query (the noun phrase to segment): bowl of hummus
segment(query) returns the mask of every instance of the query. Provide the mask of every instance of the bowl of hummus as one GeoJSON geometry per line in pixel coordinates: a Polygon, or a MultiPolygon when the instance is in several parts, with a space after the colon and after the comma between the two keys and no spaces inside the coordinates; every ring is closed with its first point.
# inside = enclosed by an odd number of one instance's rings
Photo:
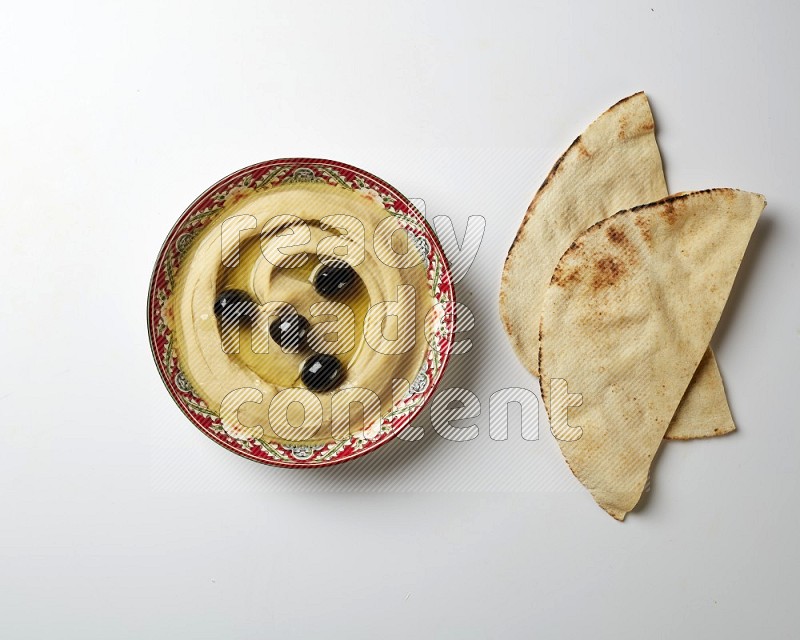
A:
{"type": "Polygon", "coordinates": [[[407,197],[373,174],[340,162],[303,158],[266,161],[237,171],[206,190],[183,213],[164,242],[153,270],[148,297],[148,334],[155,362],[169,393],[191,422],[219,445],[254,461],[284,467],[318,467],[341,463],[366,454],[395,437],[413,421],[431,397],[449,361],[455,325],[455,296],[446,257],[431,227],[407,197]]]}

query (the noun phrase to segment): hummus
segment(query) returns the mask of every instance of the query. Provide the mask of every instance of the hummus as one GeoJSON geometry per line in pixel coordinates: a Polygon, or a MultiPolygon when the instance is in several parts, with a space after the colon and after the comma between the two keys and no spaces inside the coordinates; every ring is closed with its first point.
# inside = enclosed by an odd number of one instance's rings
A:
{"type": "MultiPolygon", "coordinates": [[[[343,405],[332,400],[337,393],[357,389],[367,391],[360,404],[364,412],[350,411],[353,421],[350,431],[364,433],[373,392],[379,400],[381,416],[391,410],[396,394],[409,387],[393,380],[413,381],[422,366],[429,346],[425,337],[434,301],[427,278],[425,261],[412,242],[407,241],[399,223],[372,195],[322,183],[293,183],[259,191],[236,194],[194,240],[177,274],[170,302],[173,330],[180,367],[198,396],[222,419],[224,429],[234,438],[256,438],[283,443],[325,443],[333,440],[339,423],[332,420],[332,409],[343,405]],[[246,291],[258,306],[252,323],[239,324],[238,344],[223,333],[213,305],[221,292],[232,289],[246,291]],[[346,371],[340,386],[327,392],[309,392],[299,379],[304,361],[316,353],[334,353],[346,371]],[[309,345],[302,349],[282,349],[270,336],[266,326],[287,303],[311,323],[309,345]],[[324,263],[347,261],[359,277],[345,299],[323,298],[314,288],[314,276],[324,263]]],[[[348,399],[359,400],[351,391],[348,399]]],[[[345,403],[345,409],[360,405],[345,403]]]]}

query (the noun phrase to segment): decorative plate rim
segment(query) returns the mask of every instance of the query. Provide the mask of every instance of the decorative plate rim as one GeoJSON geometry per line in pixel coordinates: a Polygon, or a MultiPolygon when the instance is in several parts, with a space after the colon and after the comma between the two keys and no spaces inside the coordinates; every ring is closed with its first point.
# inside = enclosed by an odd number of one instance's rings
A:
{"type": "Polygon", "coordinates": [[[427,405],[440,383],[451,356],[455,326],[455,292],[446,255],[429,223],[409,199],[387,182],[369,172],[343,162],[309,157],[290,157],[259,162],[233,172],[210,186],[187,207],[171,228],[159,250],[150,279],[147,302],[148,343],[161,379],[171,397],[191,423],[214,442],[242,457],[264,464],[286,468],[315,468],[331,466],[359,458],[392,440],[408,427],[427,405]],[[229,197],[237,197],[241,190],[267,190],[281,184],[305,181],[325,182],[358,191],[363,195],[375,199],[400,220],[400,224],[422,242],[415,243],[426,259],[426,272],[434,300],[444,307],[433,338],[437,348],[428,345],[420,372],[410,384],[409,392],[378,424],[379,430],[374,437],[352,435],[341,443],[287,446],[272,442],[234,439],[214,420],[216,416],[190,388],[181,388],[176,380],[182,374],[171,346],[171,333],[163,316],[172,283],[172,271],[191,242],[191,228],[198,230],[222,208],[229,197]],[[419,391],[414,391],[417,381],[425,376],[424,385],[419,391]],[[178,245],[180,239],[188,236],[189,240],[181,250],[178,245]],[[413,404],[402,404],[409,398],[415,399],[413,404]],[[427,371],[433,367],[430,378],[427,371]]]}

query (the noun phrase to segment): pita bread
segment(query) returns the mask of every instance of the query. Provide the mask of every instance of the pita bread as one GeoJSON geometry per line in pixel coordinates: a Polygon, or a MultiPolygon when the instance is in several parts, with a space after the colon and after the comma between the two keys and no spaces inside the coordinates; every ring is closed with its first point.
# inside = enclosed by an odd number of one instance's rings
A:
{"type": "MultiPolygon", "coordinates": [[[[538,322],[545,290],[558,261],[576,237],[597,222],[621,210],[665,198],[668,194],[660,156],[654,133],[654,121],[647,98],[642,91],[620,101],[605,112],[580,135],[556,163],[531,203],[506,259],[500,291],[500,313],[506,332],[519,359],[533,375],[538,376],[538,322]]],[[[727,433],[735,429],[714,355],[710,351],[697,373],[697,377],[666,435],[670,439],[686,439],[727,433]]]]}
{"type": "Polygon", "coordinates": [[[656,451],[713,334],[755,224],[766,203],[761,195],[728,189],[716,189],[675,196],[617,213],[587,229],[561,257],[545,292],[542,308],[539,361],[543,397],[549,416],[569,405],[572,439],[558,442],[573,473],[590,491],[598,504],[619,521],[639,502],[656,451]],[[570,394],[561,393],[551,407],[551,380],[565,381],[570,394]],[[581,393],[580,407],[573,396],[581,393]]]}

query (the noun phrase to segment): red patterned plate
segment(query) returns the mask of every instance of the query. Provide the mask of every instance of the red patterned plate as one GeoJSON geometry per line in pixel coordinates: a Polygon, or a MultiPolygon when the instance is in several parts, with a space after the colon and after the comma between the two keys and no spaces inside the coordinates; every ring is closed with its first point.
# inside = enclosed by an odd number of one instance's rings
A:
{"type": "Polygon", "coordinates": [[[285,467],[320,467],[344,462],[366,454],[398,435],[421,411],[434,392],[448,363],[453,341],[455,297],[447,261],[438,240],[423,216],[408,199],[387,183],[366,171],[335,161],[304,158],[291,158],[267,161],[237,171],[209,188],[191,204],[171,230],[161,249],[152,275],[148,297],[148,332],[153,355],[161,377],[170,394],[192,423],[218,444],[244,457],[263,463],[285,467]],[[227,431],[219,415],[219,407],[212,407],[194,391],[177,352],[169,302],[175,288],[176,280],[196,236],[227,207],[246,197],[264,193],[279,186],[299,183],[320,183],[351,191],[378,202],[406,231],[424,260],[427,284],[435,301],[431,331],[418,372],[404,395],[377,421],[342,439],[323,442],[294,442],[266,437],[236,437],[227,431]]]}

